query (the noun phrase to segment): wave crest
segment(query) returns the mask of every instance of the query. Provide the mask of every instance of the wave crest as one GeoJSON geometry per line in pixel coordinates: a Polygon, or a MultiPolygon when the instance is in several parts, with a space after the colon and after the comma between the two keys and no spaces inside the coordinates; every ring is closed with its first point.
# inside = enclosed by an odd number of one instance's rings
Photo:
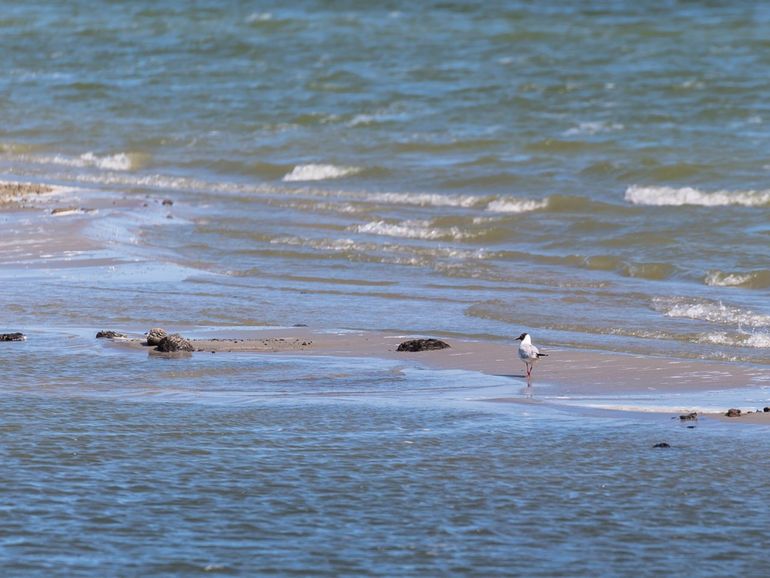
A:
{"type": "Polygon", "coordinates": [[[757,327],[770,327],[770,316],[762,314],[749,310],[723,304],[721,301],[717,302],[705,300],[676,297],[655,297],[652,302],[653,308],[668,317],[689,319],[724,325],[757,327]]]}
{"type": "Polygon", "coordinates": [[[431,240],[460,240],[472,236],[462,231],[457,227],[444,228],[436,227],[429,221],[404,221],[397,223],[391,223],[381,220],[358,225],[354,229],[356,232],[361,233],[403,238],[431,240]]]}
{"type": "Polygon", "coordinates": [[[545,208],[549,205],[548,199],[536,200],[528,199],[502,198],[490,202],[487,206],[488,211],[499,213],[518,213],[529,212],[545,208]]]}
{"type": "Polygon", "coordinates": [[[764,289],[770,287],[770,270],[762,270],[743,272],[725,272],[714,270],[708,272],[704,279],[705,284],[710,286],[729,287],[738,287],[752,289],[764,289]]]}
{"type": "Polygon", "coordinates": [[[304,165],[298,165],[293,168],[291,172],[287,173],[282,179],[285,182],[310,181],[315,181],[340,178],[359,173],[361,169],[357,167],[347,166],[340,166],[325,164],[308,164],[304,165]]]}
{"type": "Polygon", "coordinates": [[[665,186],[646,186],[632,185],[625,191],[625,200],[635,205],[656,206],[681,206],[686,205],[710,207],[735,205],[744,206],[763,206],[770,205],[770,191],[729,191],[725,190],[708,193],[692,187],[677,188],[665,186]]]}

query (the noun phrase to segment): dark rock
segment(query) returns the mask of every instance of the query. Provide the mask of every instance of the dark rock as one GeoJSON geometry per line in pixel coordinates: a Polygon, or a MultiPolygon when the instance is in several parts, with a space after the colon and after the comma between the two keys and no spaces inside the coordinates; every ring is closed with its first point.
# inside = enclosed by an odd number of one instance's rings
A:
{"type": "Polygon", "coordinates": [[[763,412],[768,413],[766,412],[770,412],[770,407],[764,407],[763,410],[763,412]]]}
{"type": "Polygon", "coordinates": [[[175,203],[170,199],[165,199],[162,201],[162,205],[165,206],[171,206],[175,203]]]}
{"type": "Polygon", "coordinates": [[[16,332],[14,333],[0,334],[0,341],[22,341],[26,340],[26,336],[20,332],[16,332]]]}
{"type": "Polygon", "coordinates": [[[655,448],[668,448],[672,447],[666,442],[659,442],[661,443],[657,443],[652,447],[655,448]]]}
{"type": "Polygon", "coordinates": [[[446,342],[437,339],[429,338],[427,339],[420,339],[410,340],[403,342],[398,346],[397,351],[402,352],[417,352],[431,350],[439,350],[451,347],[446,342]]]}
{"type": "Polygon", "coordinates": [[[691,412],[691,413],[680,415],[679,418],[681,421],[685,421],[696,420],[698,415],[697,412],[691,412]]]}
{"type": "Polygon", "coordinates": [[[178,334],[166,335],[161,339],[156,348],[157,351],[164,352],[177,352],[182,351],[191,352],[195,350],[195,349],[191,342],[178,334]]]}
{"type": "Polygon", "coordinates": [[[151,346],[155,345],[156,346],[160,343],[161,339],[162,339],[168,335],[167,331],[161,328],[153,328],[148,332],[146,334],[146,344],[151,346]]]}
{"type": "Polygon", "coordinates": [[[97,332],[96,337],[97,339],[102,338],[110,339],[121,338],[125,338],[129,337],[125,334],[113,331],[108,330],[106,331],[101,331],[97,332]]]}
{"type": "Polygon", "coordinates": [[[732,408],[727,411],[725,415],[728,417],[740,417],[741,415],[741,410],[739,409],[732,408]]]}
{"type": "Polygon", "coordinates": [[[300,323],[296,323],[298,324],[294,324],[293,327],[308,327],[308,325],[306,324],[300,323]]]}

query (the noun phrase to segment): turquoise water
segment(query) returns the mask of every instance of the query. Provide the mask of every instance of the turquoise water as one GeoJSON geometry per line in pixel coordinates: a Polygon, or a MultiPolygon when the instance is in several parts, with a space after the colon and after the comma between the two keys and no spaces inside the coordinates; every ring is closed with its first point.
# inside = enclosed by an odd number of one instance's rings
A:
{"type": "MultiPolygon", "coordinates": [[[[766,546],[765,430],[702,421],[692,430],[664,417],[557,409],[544,404],[497,404],[476,401],[481,397],[522,397],[519,380],[471,373],[430,371],[410,362],[271,355],[199,355],[175,361],[110,348],[92,338],[102,328],[141,333],[157,325],[184,332],[272,326],[377,330],[506,341],[527,330],[538,344],[722,361],[765,371],[770,361],[770,123],[767,31],[770,9],[762,3],[504,2],[390,2],[372,8],[344,2],[240,2],[0,2],[0,180],[53,184],[55,195],[0,214],[0,331],[25,331],[29,341],[0,346],[0,452],[3,458],[0,556],[9,575],[51,576],[124,575],[657,575],[687,568],[694,575],[762,575],[766,546]],[[54,217],[50,210],[66,207],[97,210],[54,217]],[[670,441],[671,451],[652,450],[658,441],[670,441]]],[[[696,406],[727,403],[717,393],[686,401],[696,406]]],[[[661,399],[616,399],[601,404],[654,404],[661,399]]],[[[764,390],[744,393],[752,403],[765,403],[764,390]]]]}

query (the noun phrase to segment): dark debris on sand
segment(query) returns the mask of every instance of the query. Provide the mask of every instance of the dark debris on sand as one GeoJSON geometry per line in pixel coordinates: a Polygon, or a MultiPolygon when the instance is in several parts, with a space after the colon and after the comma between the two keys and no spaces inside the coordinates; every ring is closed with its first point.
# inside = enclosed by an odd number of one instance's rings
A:
{"type": "Polygon", "coordinates": [[[427,339],[417,339],[405,341],[400,344],[397,349],[398,352],[416,352],[432,350],[439,350],[451,347],[445,342],[437,339],[429,338],[427,339]]]}
{"type": "Polygon", "coordinates": [[[107,339],[124,338],[129,337],[125,334],[114,331],[107,330],[97,332],[96,337],[98,339],[107,339]]]}
{"type": "Polygon", "coordinates": [[[26,336],[20,332],[10,333],[0,334],[0,341],[22,341],[26,340],[26,336]]]}

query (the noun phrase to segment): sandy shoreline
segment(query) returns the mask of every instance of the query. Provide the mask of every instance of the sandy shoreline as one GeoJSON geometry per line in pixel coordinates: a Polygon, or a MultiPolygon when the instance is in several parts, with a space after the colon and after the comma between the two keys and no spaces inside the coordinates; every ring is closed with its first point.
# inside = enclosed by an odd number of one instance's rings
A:
{"type": "MultiPolygon", "coordinates": [[[[631,402],[621,401],[636,395],[650,399],[678,393],[690,395],[711,392],[758,388],[770,384],[770,369],[762,366],[691,359],[679,359],[552,347],[539,343],[550,356],[535,367],[533,382],[534,391],[547,393],[548,403],[558,404],[565,400],[601,398],[593,407],[631,407],[631,402]]],[[[516,344],[512,341],[476,341],[468,339],[441,337],[452,346],[445,350],[412,353],[395,351],[403,340],[418,337],[440,337],[407,333],[290,327],[246,330],[179,330],[184,336],[191,339],[197,355],[217,353],[229,354],[246,353],[294,354],[389,359],[441,370],[462,370],[506,378],[523,387],[526,383],[522,364],[516,355],[516,344]]],[[[85,234],[83,229],[92,218],[91,210],[61,208],[61,203],[78,202],[76,198],[48,202],[39,219],[10,221],[6,229],[12,240],[0,254],[0,266],[16,268],[27,263],[43,268],[119,264],[120,259],[114,255],[95,255],[105,244],[85,234]]],[[[0,209],[9,212],[29,208],[39,199],[54,199],[55,187],[26,183],[0,183],[0,209]]],[[[94,198],[88,201],[100,211],[114,210],[145,211],[169,219],[171,202],[146,196],[132,199],[94,198]]],[[[141,333],[129,333],[129,339],[98,340],[109,347],[148,351],[141,333]]],[[[762,408],[744,406],[741,418],[722,418],[733,422],[770,424],[770,413],[745,413],[762,408]]],[[[489,399],[498,403],[521,403],[524,397],[489,399]]],[[[684,404],[680,410],[686,413],[690,409],[684,404]]],[[[106,328],[121,331],[120,327],[106,328]]]]}
{"type": "MultiPolygon", "coordinates": [[[[549,356],[535,368],[532,392],[545,393],[543,400],[551,404],[569,403],[574,406],[575,400],[614,399],[622,400],[639,396],[652,400],[676,394],[687,394],[691,398],[699,393],[745,389],[766,384],[769,371],[760,367],[696,360],[671,359],[594,351],[547,348],[549,356]]],[[[523,388],[526,384],[522,363],[518,360],[514,343],[444,339],[451,347],[443,350],[416,352],[397,352],[397,347],[402,341],[423,336],[381,332],[320,330],[303,327],[229,331],[221,330],[199,335],[194,331],[187,334],[196,350],[192,355],[212,354],[263,353],[289,355],[293,354],[345,357],[390,359],[440,370],[463,370],[510,379],[523,388]]],[[[740,418],[727,418],[720,412],[700,412],[700,416],[715,417],[733,422],[770,424],[770,413],[762,413],[762,407],[742,407],[743,413],[740,418]]],[[[125,339],[103,340],[107,346],[131,350],[146,350],[154,354],[153,348],[144,345],[144,337],[134,334],[125,339]]],[[[527,401],[525,396],[507,398],[494,398],[486,401],[500,403],[519,403],[527,401]]],[[[691,412],[687,405],[657,412],[674,414],[691,412]]],[[[609,409],[621,409],[628,403],[619,401],[614,408],[610,400],[609,409]]],[[[603,408],[586,401],[584,407],[603,408]]]]}

